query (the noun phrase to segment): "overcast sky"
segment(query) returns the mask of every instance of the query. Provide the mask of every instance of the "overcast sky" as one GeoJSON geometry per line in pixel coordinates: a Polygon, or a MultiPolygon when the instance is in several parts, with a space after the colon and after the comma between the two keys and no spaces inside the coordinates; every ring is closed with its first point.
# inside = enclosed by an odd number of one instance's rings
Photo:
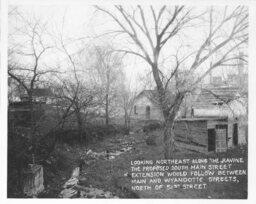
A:
{"type": "MultiPolygon", "coordinates": [[[[30,18],[34,16],[43,20],[47,25],[50,32],[56,33],[56,30],[61,31],[63,19],[65,23],[63,27],[63,32],[65,37],[68,38],[83,39],[84,43],[92,42],[97,44],[101,41],[112,44],[116,47],[124,47],[131,42],[130,40],[124,36],[119,36],[113,39],[106,36],[105,33],[116,28],[116,24],[104,15],[102,13],[96,12],[93,6],[84,4],[80,5],[74,4],[76,5],[62,6],[58,5],[48,6],[39,5],[39,6],[28,5],[18,6],[18,10],[26,17],[30,18]],[[103,36],[95,39],[95,36],[103,36]]],[[[200,42],[203,40],[207,33],[208,32],[204,28],[193,26],[186,30],[182,35],[176,37],[172,42],[164,51],[164,58],[167,59],[164,64],[166,72],[170,72],[169,68],[173,62],[169,56],[174,53],[180,42],[185,42],[186,46],[194,47],[198,47],[200,42]]],[[[140,75],[141,76],[145,76],[150,70],[149,66],[143,61],[137,57],[127,55],[124,59],[125,68],[124,69],[128,79],[132,81],[133,87],[136,87],[140,75]]],[[[63,62],[63,56],[57,52],[50,52],[48,56],[45,59],[47,63],[58,63],[63,62]]],[[[9,21],[9,30],[11,33],[14,26],[19,26],[21,22],[17,22],[11,17],[9,21]]],[[[220,68],[214,71],[213,75],[226,73],[226,69],[220,68]]],[[[195,13],[199,13],[206,9],[205,7],[195,8],[195,13]]],[[[76,52],[76,45],[72,45],[70,48],[70,52],[76,52]]],[[[22,39],[16,37],[14,38],[18,41],[22,39]]],[[[9,9],[10,10],[13,8],[13,4],[9,9]]],[[[112,9],[109,5],[108,9],[112,9]]],[[[150,21],[146,21],[150,24],[150,21]]],[[[186,52],[187,47],[184,51],[186,52]]]]}
{"type": "MultiPolygon", "coordinates": [[[[56,30],[60,30],[64,18],[65,24],[63,34],[68,38],[73,38],[77,39],[82,38],[84,43],[91,42],[96,43],[100,40],[95,40],[95,36],[100,36],[105,33],[104,30],[108,31],[108,28],[114,25],[113,22],[108,21],[97,13],[95,13],[94,7],[90,5],[83,4],[83,6],[74,5],[70,6],[29,6],[31,5],[19,6],[17,7],[20,12],[26,17],[31,18],[31,16],[35,16],[43,19],[43,21],[48,23],[48,28],[50,32],[56,32],[56,30]]],[[[147,65],[136,57],[131,56],[127,56],[124,58],[125,64],[125,71],[128,79],[132,80],[136,80],[138,75],[143,75],[145,70],[149,71],[147,65]]],[[[61,62],[64,57],[59,52],[53,53],[51,51],[47,57],[46,63],[56,63],[56,61],[61,62]]],[[[14,26],[19,26],[21,22],[16,22],[15,17],[11,17],[9,21],[9,31],[12,32],[14,26]]],[[[101,37],[100,41],[105,41],[109,43],[109,38],[105,36],[101,37]]],[[[76,52],[76,48],[70,46],[70,52],[76,52]]],[[[10,5],[9,10],[13,9],[17,5],[10,5]]],[[[20,39],[15,36],[17,41],[21,41],[24,39],[20,39]]]]}

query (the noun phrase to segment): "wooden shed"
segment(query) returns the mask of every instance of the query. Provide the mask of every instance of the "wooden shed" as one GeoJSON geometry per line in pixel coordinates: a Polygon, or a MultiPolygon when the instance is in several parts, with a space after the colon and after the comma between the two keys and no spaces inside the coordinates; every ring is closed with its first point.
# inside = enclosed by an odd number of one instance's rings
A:
{"type": "Polygon", "coordinates": [[[176,144],[178,147],[200,152],[206,153],[211,152],[224,152],[228,149],[238,145],[239,142],[238,137],[238,120],[231,120],[233,121],[228,120],[228,117],[208,117],[206,118],[184,118],[176,120],[174,127],[175,138],[176,144]]]}

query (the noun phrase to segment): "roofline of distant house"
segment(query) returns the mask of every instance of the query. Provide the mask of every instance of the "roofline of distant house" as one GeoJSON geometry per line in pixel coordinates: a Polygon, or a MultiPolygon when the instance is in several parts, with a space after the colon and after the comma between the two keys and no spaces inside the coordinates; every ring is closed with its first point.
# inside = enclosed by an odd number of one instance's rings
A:
{"type": "Polygon", "coordinates": [[[226,116],[209,116],[207,117],[197,117],[181,118],[177,118],[176,121],[207,121],[211,120],[212,121],[216,120],[221,121],[227,120],[229,118],[226,116]]]}

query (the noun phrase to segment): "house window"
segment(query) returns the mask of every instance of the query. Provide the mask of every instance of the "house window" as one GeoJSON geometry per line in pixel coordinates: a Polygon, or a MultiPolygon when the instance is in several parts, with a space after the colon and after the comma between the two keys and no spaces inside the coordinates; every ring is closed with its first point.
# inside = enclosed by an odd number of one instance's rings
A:
{"type": "Polygon", "coordinates": [[[137,111],[136,104],[134,107],[134,114],[138,114],[137,111]]]}
{"type": "Polygon", "coordinates": [[[225,152],[227,149],[227,143],[228,129],[228,125],[216,125],[215,132],[216,130],[216,152],[225,152]]]}
{"type": "Polygon", "coordinates": [[[234,124],[233,125],[233,143],[235,146],[238,145],[238,124],[236,123],[234,124]]]}
{"type": "Polygon", "coordinates": [[[194,108],[192,108],[191,111],[191,117],[194,117],[194,108]]]}
{"type": "Polygon", "coordinates": [[[208,129],[208,151],[215,151],[216,147],[216,136],[215,129],[208,129]]]}
{"type": "Polygon", "coordinates": [[[223,105],[223,102],[222,101],[219,101],[211,103],[214,105],[218,105],[219,106],[223,105]]]}
{"type": "Polygon", "coordinates": [[[146,119],[150,119],[150,106],[146,106],[146,119]]]}

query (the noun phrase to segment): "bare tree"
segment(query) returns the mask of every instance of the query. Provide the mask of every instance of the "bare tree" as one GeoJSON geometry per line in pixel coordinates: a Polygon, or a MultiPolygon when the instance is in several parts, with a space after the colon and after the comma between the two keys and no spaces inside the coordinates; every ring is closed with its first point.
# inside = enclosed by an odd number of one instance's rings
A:
{"type": "Polygon", "coordinates": [[[45,75],[52,73],[57,71],[48,66],[44,63],[43,58],[46,54],[53,46],[46,40],[47,36],[47,32],[46,23],[39,19],[34,18],[32,19],[28,19],[18,12],[14,16],[15,20],[22,21],[22,26],[18,27],[13,27],[9,35],[9,40],[8,73],[9,77],[17,83],[24,91],[27,94],[29,103],[33,104],[32,103],[33,99],[34,89],[37,86],[42,82],[45,75]]]}
{"type": "Polygon", "coordinates": [[[137,91],[132,91],[130,87],[126,86],[124,86],[121,95],[121,106],[124,112],[124,121],[126,130],[129,130],[130,128],[131,116],[133,109],[133,108],[137,94],[138,94],[137,91]]]}
{"type": "Polygon", "coordinates": [[[88,108],[92,107],[94,103],[94,99],[96,90],[86,84],[79,82],[79,87],[77,83],[77,82],[71,80],[67,78],[61,77],[59,83],[58,81],[58,85],[55,85],[54,92],[56,100],[56,107],[59,113],[59,124],[63,129],[66,119],[73,115],[75,115],[77,124],[78,134],[80,138],[81,142],[83,140],[82,136],[84,128],[84,124],[86,121],[86,116],[88,112],[88,108]]]}
{"type": "Polygon", "coordinates": [[[111,46],[107,45],[99,45],[97,46],[93,46],[90,51],[90,60],[92,64],[90,68],[90,72],[95,83],[97,87],[100,87],[101,91],[102,98],[101,103],[103,104],[105,115],[105,122],[107,126],[110,121],[110,117],[113,112],[116,108],[116,103],[118,99],[119,88],[123,78],[124,74],[122,68],[122,56],[114,50],[111,46]]]}
{"type": "MultiPolygon", "coordinates": [[[[49,153],[52,149],[48,148],[52,138],[47,137],[45,133],[41,130],[42,124],[45,114],[37,115],[38,112],[42,113],[40,107],[36,106],[34,102],[35,90],[38,86],[44,86],[47,81],[47,77],[49,74],[56,73],[56,70],[48,66],[49,64],[45,63],[45,57],[51,51],[52,45],[47,36],[47,24],[42,19],[34,17],[32,18],[27,16],[23,13],[19,12],[18,7],[11,7],[8,14],[10,23],[9,24],[8,59],[8,85],[10,96],[13,95],[17,100],[18,94],[23,93],[27,98],[27,103],[29,107],[28,113],[30,117],[30,121],[22,121],[25,122],[30,122],[29,131],[24,133],[21,131],[17,131],[16,124],[14,121],[12,128],[8,128],[8,152],[11,152],[10,160],[14,162],[15,168],[18,172],[18,178],[20,186],[22,188],[23,170],[29,162],[35,162],[35,159],[39,159],[40,152],[44,151],[49,153]],[[41,142],[44,138],[48,143],[41,142]],[[20,137],[20,134],[23,134],[27,137],[20,137]]],[[[12,97],[8,100],[12,102],[12,97]]]]}
{"type": "Polygon", "coordinates": [[[29,108],[31,138],[30,138],[33,154],[38,150],[38,143],[43,133],[39,130],[45,115],[43,114],[38,114],[42,109],[35,104],[34,101],[35,91],[37,87],[46,85],[48,75],[57,72],[56,70],[46,64],[44,58],[51,49],[52,45],[47,36],[47,24],[39,18],[34,17],[30,18],[19,12],[17,8],[15,8],[9,12],[11,22],[9,31],[8,64],[9,85],[9,89],[12,93],[12,88],[17,89],[19,94],[22,93],[25,95],[29,108]]]}
{"type": "MultiPolygon", "coordinates": [[[[64,125],[65,119],[74,114],[76,119],[78,133],[81,143],[83,139],[84,126],[86,122],[86,117],[89,111],[88,109],[95,107],[96,103],[96,98],[98,98],[98,93],[99,91],[95,84],[90,82],[87,70],[88,66],[82,62],[81,58],[81,52],[85,49],[83,43],[72,38],[65,38],[63,33],[61,31],[58,36],[53,36],[55,39],[55,45],[58,50],[63,54],[65,63],[63,69],[68,69],[63,74],[58,77],[59,84],[56,88],[56,98],[61,108],[61,118],[63,119],[62,126],[64,125]],[[73,44],[80,43],[78,48],[73,44]]],[[[62,28],[64,25],[64,19],[63,22],[62,28]]]]}
{"type": "Polygon", "coordinates": [[[174,148],[174,138],[173,127],[175,118],[181,104],[186,94],[205,78],[210,71],[219,66],[228,66],[241,56],[235,55],[239,48],[243,46],[248,40],[248,11],[246,7],[239,6],[231,10],[226,6],[222,12],[217,12],[213,7],[207,8],[206,12],[196,15],[193,14],[193,9],[182,6],[177,6],[171,7],[163,6],[157,9],[152,6],[147,7],[143,7],[139,5],[135,8],[127,9],[117,4],[113,9],[109,10],[95,5],[97,10],[102,12],[111,18],[119,28],[116,31],[116,33],[125,35],[132,41],[133,45],[128,49],[120,49],[119,51],[137,56],[144,60],[150,67],[157,87],[159,103],[162,110],[165,122],[164,138],[163,139],[165,147],[165,157],[168,158],[174,148]],[[201,18],[204,19],[204,31],[208,31],[205,38],[200,43],[197,49],[182,58],[176,56],[176,62],[170,66],[170,74],[167,76],[161,71],[160,60],[163,53],[163,48],[167,46],[175,48],[173,40],[193,23],[197,23],[201,18]],[[182,64],[188,67],[188,72],[179,83],[169,83],[180,78],[176,71],[181,70],[182,64]],[[201,66],[205,66],[205,70],[201,71],[201,75],[195,79],[187,79],[191,73],[195,73],[201,66]],[[205,65],[211,59],[212,63],[205,65]],[[149,23],[152,18],[153,26],[149,23]]]}

